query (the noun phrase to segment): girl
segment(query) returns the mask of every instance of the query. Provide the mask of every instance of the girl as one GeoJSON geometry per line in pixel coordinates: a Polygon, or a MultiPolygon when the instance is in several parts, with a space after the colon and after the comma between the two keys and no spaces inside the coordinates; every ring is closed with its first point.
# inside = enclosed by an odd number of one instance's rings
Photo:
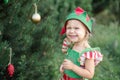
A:
{"type": "Polygon", "coordinates": [[[74,11],[68,15],[64,26],[61,31],[61,35],[62,34],[66,33],[66,37],[63,42],[62,51],[64,53],[66,53],[66,57],[61,65],[60,70],[61,73],[63,73],[63,78],[62,76],[61,80],[84,80],[85,78],[90,79],[92,79],[94,75],[95,67],[101,60],[102,62],[102,55],[99,48],[91,48],[91,47],[88,42],[89,37],[91,33],[93,21],[89,17],[86,12],[81,8],[79,7],[74,10],[76,11],[74,11]]]}

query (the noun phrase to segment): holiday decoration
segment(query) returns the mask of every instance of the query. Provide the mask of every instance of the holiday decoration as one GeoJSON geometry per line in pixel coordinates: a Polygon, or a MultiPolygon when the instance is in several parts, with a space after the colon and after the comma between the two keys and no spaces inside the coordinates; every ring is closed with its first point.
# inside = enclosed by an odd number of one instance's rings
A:
{"type": "Polygon", "coordinates": [[[12,64],[11,63],[12,51],[11,47],[10,49],[10,58],[9,63],[7,67],[7,72],[9,76],[9,77],[13,77],[14,71],[14,65],[12,64]]]}
{"type": "Polygon", "coordinates": [[[37,6],[35,2],[34,6],[35,8],[35,12],[32,16],[32,20],[35,24],[36,23],[40,22],[41,18],[41,17],[37,12],[37,6]]]}
{"type": "Polygon", "coordinates": [[[1,3],[7,4],[9,0],[0,0],[0,4],[1,3]]]}
{"type": "Polygon", "coordinates": [[[9,0],[4,0],[4,3],[7,4],[9,0]]]}
{"type": "Polygon", "coordinates": [[[7,70],[10,77],[12,77],[14,73],[14,65],[12,64],[8,64],[7,70]]]}

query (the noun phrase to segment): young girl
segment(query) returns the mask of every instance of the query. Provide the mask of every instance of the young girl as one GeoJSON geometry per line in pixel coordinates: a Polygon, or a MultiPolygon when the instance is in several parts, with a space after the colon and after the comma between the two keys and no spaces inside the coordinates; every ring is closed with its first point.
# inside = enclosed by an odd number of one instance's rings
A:
{"type": "Polygon", "coordinates": [[[92,79],[94,75],[95,67],[101,60],[102,62],[102,54],[100,53],[100,49],[98,47],[94,48],[90,48],[92,47],[90,46],[88,40],[91,33],[93,21],[89,17],[86,12],[81,8],[79,7],[74,10],[76,11],[74,11],[68,15],[64,26],[61,31],[61,34],[66,34],[66,38],[64,39],[62,48],[62,52],[66,54],[65,57],[66,57],[61,65],[60,70],[61,73],[63,73],[63,78],[62,76],[61,80],[77,80],[92,79]]]}

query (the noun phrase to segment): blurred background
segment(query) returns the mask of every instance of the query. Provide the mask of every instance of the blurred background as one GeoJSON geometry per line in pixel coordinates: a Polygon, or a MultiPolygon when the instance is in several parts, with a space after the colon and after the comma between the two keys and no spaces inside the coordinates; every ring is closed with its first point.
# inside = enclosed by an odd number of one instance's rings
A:
{"type": "Polygon", "coordinates": [[[62,41],[64,37],[59,34],[62,26],[63,26],[67,15],[77,7],[79,6],[83,8],[84,10],[88,11],[88,13],[94,20],[94,25],[93,29],[92,36],[90,39],[90,43],[92,47],[100,47],[101,51],[104,56],[104,58],[102,62],[96,67],[95,74],[93,80],[120,80],[120,69],[119,71],[120,65],[120,12],[120,0],[0,0],[0,80],[59,80],[59,79],[61,75],[59,71],[60,64],[62,63],[64,56],[64,54],[62,54],[61,49],[62,41]],[[6,75],[6,68],[9,62],[10,47],[11,49],[12,47],[12,62],[10,62],[14,65],[15,69],[15,72],[12,78],[8,78],[6,75]],[[37,12],[41,17],[40,22],[36,23],[34,23],[31,19],[32,16],[35,12],[34,3],[36,3],[37,7],[37,12]]]}

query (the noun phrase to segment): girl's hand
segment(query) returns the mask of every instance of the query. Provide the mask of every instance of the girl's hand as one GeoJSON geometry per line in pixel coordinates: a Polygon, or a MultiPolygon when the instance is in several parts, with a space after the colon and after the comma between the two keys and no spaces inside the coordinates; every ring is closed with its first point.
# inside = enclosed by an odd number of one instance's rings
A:
{"type": "Polygon", "coordinates": [[[64,69],[67,69],[72,70],[74,66],[74,64],[72,63],[73,62],[67,59],[64,59],[63,66],[64,69]]]}
{"type": "Polygon", "coordinates": [[[64,72],[63,65],[61,65],[60,68],[60,72],[63,73],[64,72]]]}

